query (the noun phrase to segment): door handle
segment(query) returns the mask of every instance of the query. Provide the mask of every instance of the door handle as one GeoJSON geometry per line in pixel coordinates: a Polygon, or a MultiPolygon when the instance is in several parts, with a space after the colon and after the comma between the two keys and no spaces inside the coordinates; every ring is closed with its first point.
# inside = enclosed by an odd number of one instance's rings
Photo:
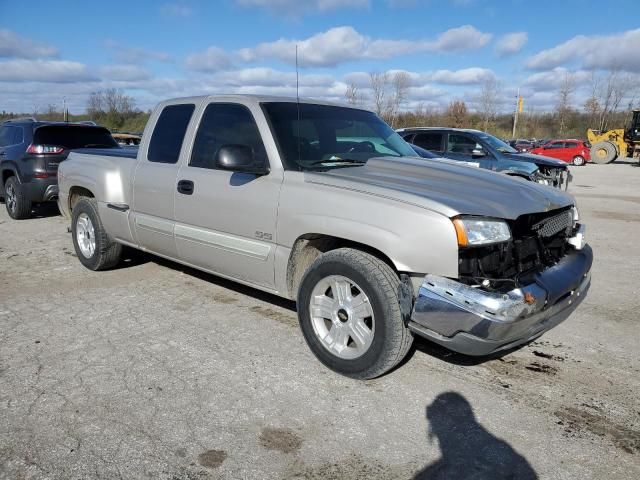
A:
{"type": "Polygon", "coordinates": [[[177,191],[182,194],[188,195],[192,195],[194,191],[194,185],[193,181],[187,180],[179,180],[177,186],[177,191]]]}

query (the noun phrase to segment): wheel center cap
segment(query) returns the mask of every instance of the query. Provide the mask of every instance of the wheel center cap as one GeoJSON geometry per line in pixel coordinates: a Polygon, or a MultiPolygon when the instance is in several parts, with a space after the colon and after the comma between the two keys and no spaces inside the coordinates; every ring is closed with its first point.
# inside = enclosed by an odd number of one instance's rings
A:
{"type": "Polygon", "coordinates": [[[339,309],[337,313],[338,318],[342,323],[347,322],[349,317],[347,312],[343,309],[339,309]]]}

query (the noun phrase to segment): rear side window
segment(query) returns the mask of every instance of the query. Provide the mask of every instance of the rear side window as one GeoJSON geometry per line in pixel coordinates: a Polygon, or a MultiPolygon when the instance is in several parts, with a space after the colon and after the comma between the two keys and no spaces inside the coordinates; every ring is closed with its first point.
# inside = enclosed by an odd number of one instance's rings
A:
{"type": "Polygon", "coordinates": [[[22,144],[24,141],[24,132],[22,127],[14,127],[14,131],[13,140],[12,144],[17,145],[22,144]]]}
{"type": "Polygon", "coordinates": [[[0,127],[0,147],[4,147],[12,144],[13,134],[13,127],[4,126],[6,127],[0,127]]]}
{"type": "Polygon", "coordinates": [[[107,129],[102,127],[98,127],[78,125],[46,125],[37,128],[34,134],[34,144],[43,145],[52,145],[61,146],[67,149],[90,148],[104,148],[117,147],[117,144],[107,129]]]}
{"type": "Polygon", "coordinates": [[[575,142],[568,142],[566,143],[565,144],[565,148],[577,148],[578,146],[579,145],[575,142]]]}
{"type": "Polygon", "coordinates": [[[187,128],[192,115],[195,108],[195,104],[181,104],[179,105],[169,105],[163,109],[154,128],[149,147],[148,154],[148,160],[151,162],[177,164],[182,145],[187,128]]]}
{"type": "Polygon", "coordinates": [[[237,104],[222,104],[214,103],[207,106],[203,115],[195,140],[190,162],[190,166],[204,168],[215,169],[214,160],[219,149],[225,145],[239,145],[248,146],[253,152],[257,164],[265,164],[267,160],[266,151],[256,124],[249,110],[244,106],[237,104]]]}
{"type": "Polygon", "coordinates": [[[443,152],[443,134],[439,133],[419,133],[414,137],[413,143],[427,150],[434,151],[443,152]]]}

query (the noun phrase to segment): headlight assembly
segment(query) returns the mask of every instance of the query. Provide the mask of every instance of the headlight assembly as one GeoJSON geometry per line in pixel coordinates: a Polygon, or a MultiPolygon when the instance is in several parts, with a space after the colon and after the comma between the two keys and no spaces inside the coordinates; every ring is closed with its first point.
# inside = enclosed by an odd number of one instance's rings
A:
{"type": "Polygon", "coordinates": [[[484,245],[498,243],[507,241],[511,239],[511,233],[509,227],[505,221],[492,219],[470,218],[459,217],[453,220],[459,246],[463,247],[484,245]]]}

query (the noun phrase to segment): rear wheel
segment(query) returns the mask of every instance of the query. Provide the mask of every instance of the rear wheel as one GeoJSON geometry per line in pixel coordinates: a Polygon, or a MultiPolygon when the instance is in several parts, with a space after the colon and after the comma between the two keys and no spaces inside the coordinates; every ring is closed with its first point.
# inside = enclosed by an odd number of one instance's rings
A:
{"type": "Polygon", "coordinates": [[[5,206],[11,218],[18,220],[30,218],[32,207],[32,203],[26,194],[24,187],[15,176],[10,176],[5,183],[5,206]]]}
{"type": "Polygon", "coordinates": [[[585,163],[585,158],[579,155],[573,158],[572,162],[574,166],[583,166],[585,163]]]}
{"type": "Polygon", "coordinates": [[[404,358],[412,343],[413,336],[405,325],[398,298],[400,283],[398,276],[386,263],[371,255],[357,250],[342,248],[325,253],[319,256],[309,269],[302,280],[298,296],[298,312],[301,329],[307,343],[314,354],[327,367],[343,375],[358,379],[367,379],[379,376],[391,369],[404,358]]]}
{"type": "Polygon", "coordinates": [[[597,143],[591,147],[591,160],[598,164],[606,164],[611,162],[615,159],[617,155],[617,151],[615,146],[610,142],[606,141],[602,141],[597,143]]]}
{"type": "Polygon", "coordinates": [[[99,218],[96,201],[91,198],[83,198],[76,203],[72,212],[72,234],[75,251],[81,263],[89,269],[95,271],[108,269],[114,267],[119,262],[122,252],[123,245],[110,241],[99,218]]]}

